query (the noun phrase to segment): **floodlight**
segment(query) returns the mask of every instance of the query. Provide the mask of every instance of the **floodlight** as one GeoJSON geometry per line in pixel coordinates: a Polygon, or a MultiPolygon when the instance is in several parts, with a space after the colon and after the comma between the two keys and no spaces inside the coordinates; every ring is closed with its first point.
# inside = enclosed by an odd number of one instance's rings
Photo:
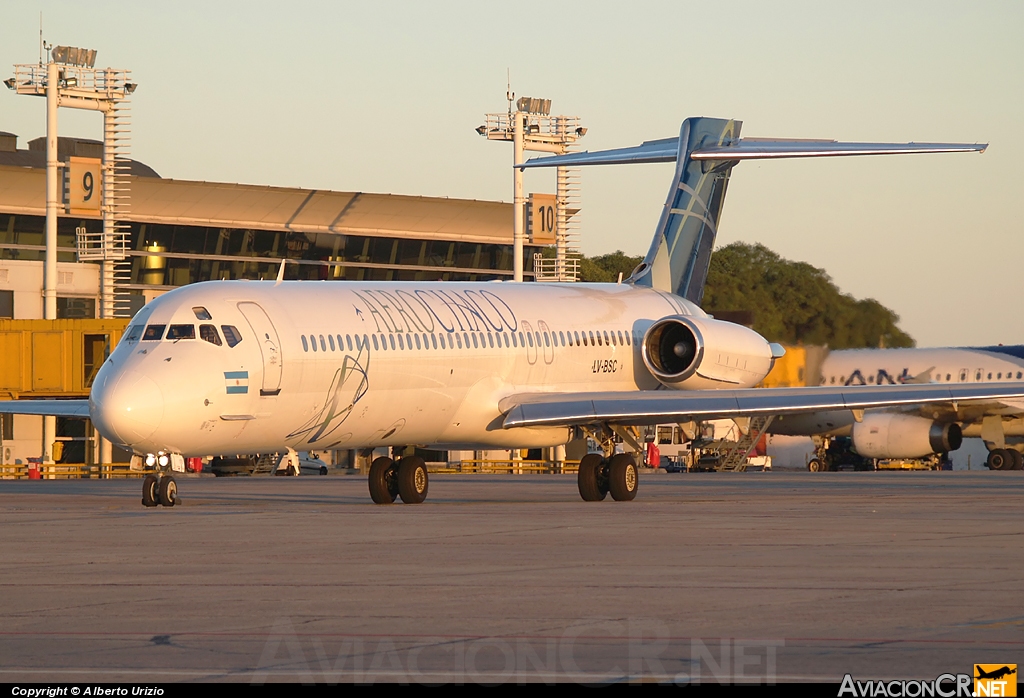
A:
{"type": "Polygon", "coordinates": [[[478,134],[482,136],[486,135],[487,130],[485,125],[480,125],[482,126],[478,126],[475,130],[478,134]]]}
{"type": "Polygon", "coordinates": [[[133,93],[137,87],[137,84],[129,82],[124,83],[124,90],[126,95],[129,95],[133,93]]]}
{"type": "Polygon", "coordinates": [[[4,81],[4,83],[9,89],[14,90],[16,89],[16,79],[12,77],[4,81]]]}

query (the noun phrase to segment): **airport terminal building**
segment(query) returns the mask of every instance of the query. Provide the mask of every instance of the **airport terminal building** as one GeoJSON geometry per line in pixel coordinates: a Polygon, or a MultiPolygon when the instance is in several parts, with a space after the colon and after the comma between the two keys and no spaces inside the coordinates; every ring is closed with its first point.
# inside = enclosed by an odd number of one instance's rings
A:
{"type": "MultiPolygon", "coordinates": [[[[131,274],[120,286],[136,298],[133,308],[172,288],[201,280],[274,278],[283,259],[287,259],[286,278],[333,280],[484,280],[512,278],[512,206],[508,203],[356,192],[344,192],[164,179],[148,166],[133,161],[130,186],[131,274]]],[[[18,149],[16,135],[0,132],[0,317],[25,319],[42,317],[42,262],[44,255],[45,203],[45,157],[43,137],[29,142],[29,149],[18,149]]],[[[97,272],[93,264],[76,264],[76,230],[101,231],[99,214],[92,217],[60,217],[58,231],[61,315],[92,318],[99,293],[97,272]]],[[[59,138],[59,158],[98,157],[103,145],[96,140],[59,138]]],[[[525,257],[529,277],[533,251],[528,247],[525,257]]]]}
{"type": "MultiPolygon", "coordinates": [[[[513,272],[513,205],[499,202],[164,179],[150,166],[132,160],[129,209],[130,251],[114,289],[130,299],[131,312],[172,288],[207,280],[275,278],[284,259],[287,279],[332,280],[468,280],[512,279],[513,272]]],[[[15,366],[34,359],[35,349],[22,356],[7,355],[18,340],[9,322],[43,318],[43,280],[46,195],[44,138],[36,138],[20,149],[16,135],[0,131],[0,340],[0,364],[0,399],[52,396],[55,392],[35,392],[46,366],[15,366]]],[[[58,226],[58,319],[97,319],[100,299],[100,264],[76,260],[76,238],[80,232],[101,232],[102,220],[96,215],[60,215],[58,226]]],[[[8,416],[2,423],[0,461],[7,464],[39,453],[41,418],[8,416]]],[[[102,142],[61,136],[58,146],[58,160],[101,157],[102,142]]],[[[525,278],[532,278],[532,255],[541,248],[526,243],[525,278]]],[[[65,362],[86,354],[69,350],[60,355],[65,362]]],[[[89,378],[86,374],[78,389],[87,391],[89,378]]],[[[60,369],[71,376],[73,366],[60,369]]]]}

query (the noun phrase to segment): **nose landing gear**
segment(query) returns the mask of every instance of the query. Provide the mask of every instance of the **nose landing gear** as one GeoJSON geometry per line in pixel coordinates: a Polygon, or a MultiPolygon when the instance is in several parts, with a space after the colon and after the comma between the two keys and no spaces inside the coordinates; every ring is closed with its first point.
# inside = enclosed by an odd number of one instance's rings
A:
{"type": "Polygon", "coordinates": [[[131,459],[130,470],[134,472],[147,471],[143,483],[142,504],[147,507],[154,507],[161,505],[168,507],[174,507],[178,502],[177,487],[172,472],[185,472],[185,461],[182,455],[177,453],[166,453],[162,451],[156,454],[134,454],[131,459]]]}
{"type": "Polygon", "coordinates": [[[172,508],[178,501],[176,483],[172,475],[158,473],[150,473],[143,479],[143,487],[142,502],[145,507],[153,507],[161,505],[172,508]]]}

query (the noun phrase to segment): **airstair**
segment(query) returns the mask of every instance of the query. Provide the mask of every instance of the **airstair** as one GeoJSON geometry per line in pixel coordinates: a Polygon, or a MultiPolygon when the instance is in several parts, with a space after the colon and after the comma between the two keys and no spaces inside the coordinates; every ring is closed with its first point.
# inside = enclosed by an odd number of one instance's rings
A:
{"type": "Polygon", "coordinates": [[[746,471],[750,454],[754,451],[755,446],[775,418],[773,414],[769,416],[759,416],[750,418],[749,424],[747,429],[731,447],[724,451],[716,469],[722,471],[730,471],[741,472],[746,471]]]}

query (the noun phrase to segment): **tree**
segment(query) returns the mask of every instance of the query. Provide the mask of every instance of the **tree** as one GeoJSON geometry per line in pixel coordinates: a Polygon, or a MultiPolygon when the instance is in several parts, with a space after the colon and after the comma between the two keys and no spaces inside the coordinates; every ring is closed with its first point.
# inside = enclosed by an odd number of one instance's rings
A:
{"type": "Polygon", "coordinates": [[[580,268],[580,281],[589,282],[616,282],[620,272],[624,279],[629,277],[631,273],[643,260],[643,256],[630,257],[624,254],[620,249],[613,253],[590,258],[581,255],[580,268]]]}
{"type": "Polygon", "coordinates": [[[754,315],[754,329],[771,341],[787,343],[826,344],[834,349],[914,346],[914,340],[897,326],[899,316],[873,299],[859,300],[840,292],[825,271],[805,263],[786,260],[760,244],[733,243],[714,252],[711,260],[703,305],[713,315],[715,310],[751,310],[754,315]]]}
{"type": "MultiPolygon", "coordinates": [[[[873,299],[858,300],[838,289],[825,271],[806,263],[787,260],[762,245],[737,242],[718,249],[712,255],[702,307],[712,314],[717,311],[752,311],[754,320],[753,329],[771,341],[793,344],[825,344],[834,349],[914,346],[914,340],[897,326],[899,316],[873,299]]],[[[590,258],[581,255],[580,280],[587,282],[616,282],[620,271],[625,279],[643,260],[642,256],[631,257],[618,250],[613,253],[590,258]]]]}

